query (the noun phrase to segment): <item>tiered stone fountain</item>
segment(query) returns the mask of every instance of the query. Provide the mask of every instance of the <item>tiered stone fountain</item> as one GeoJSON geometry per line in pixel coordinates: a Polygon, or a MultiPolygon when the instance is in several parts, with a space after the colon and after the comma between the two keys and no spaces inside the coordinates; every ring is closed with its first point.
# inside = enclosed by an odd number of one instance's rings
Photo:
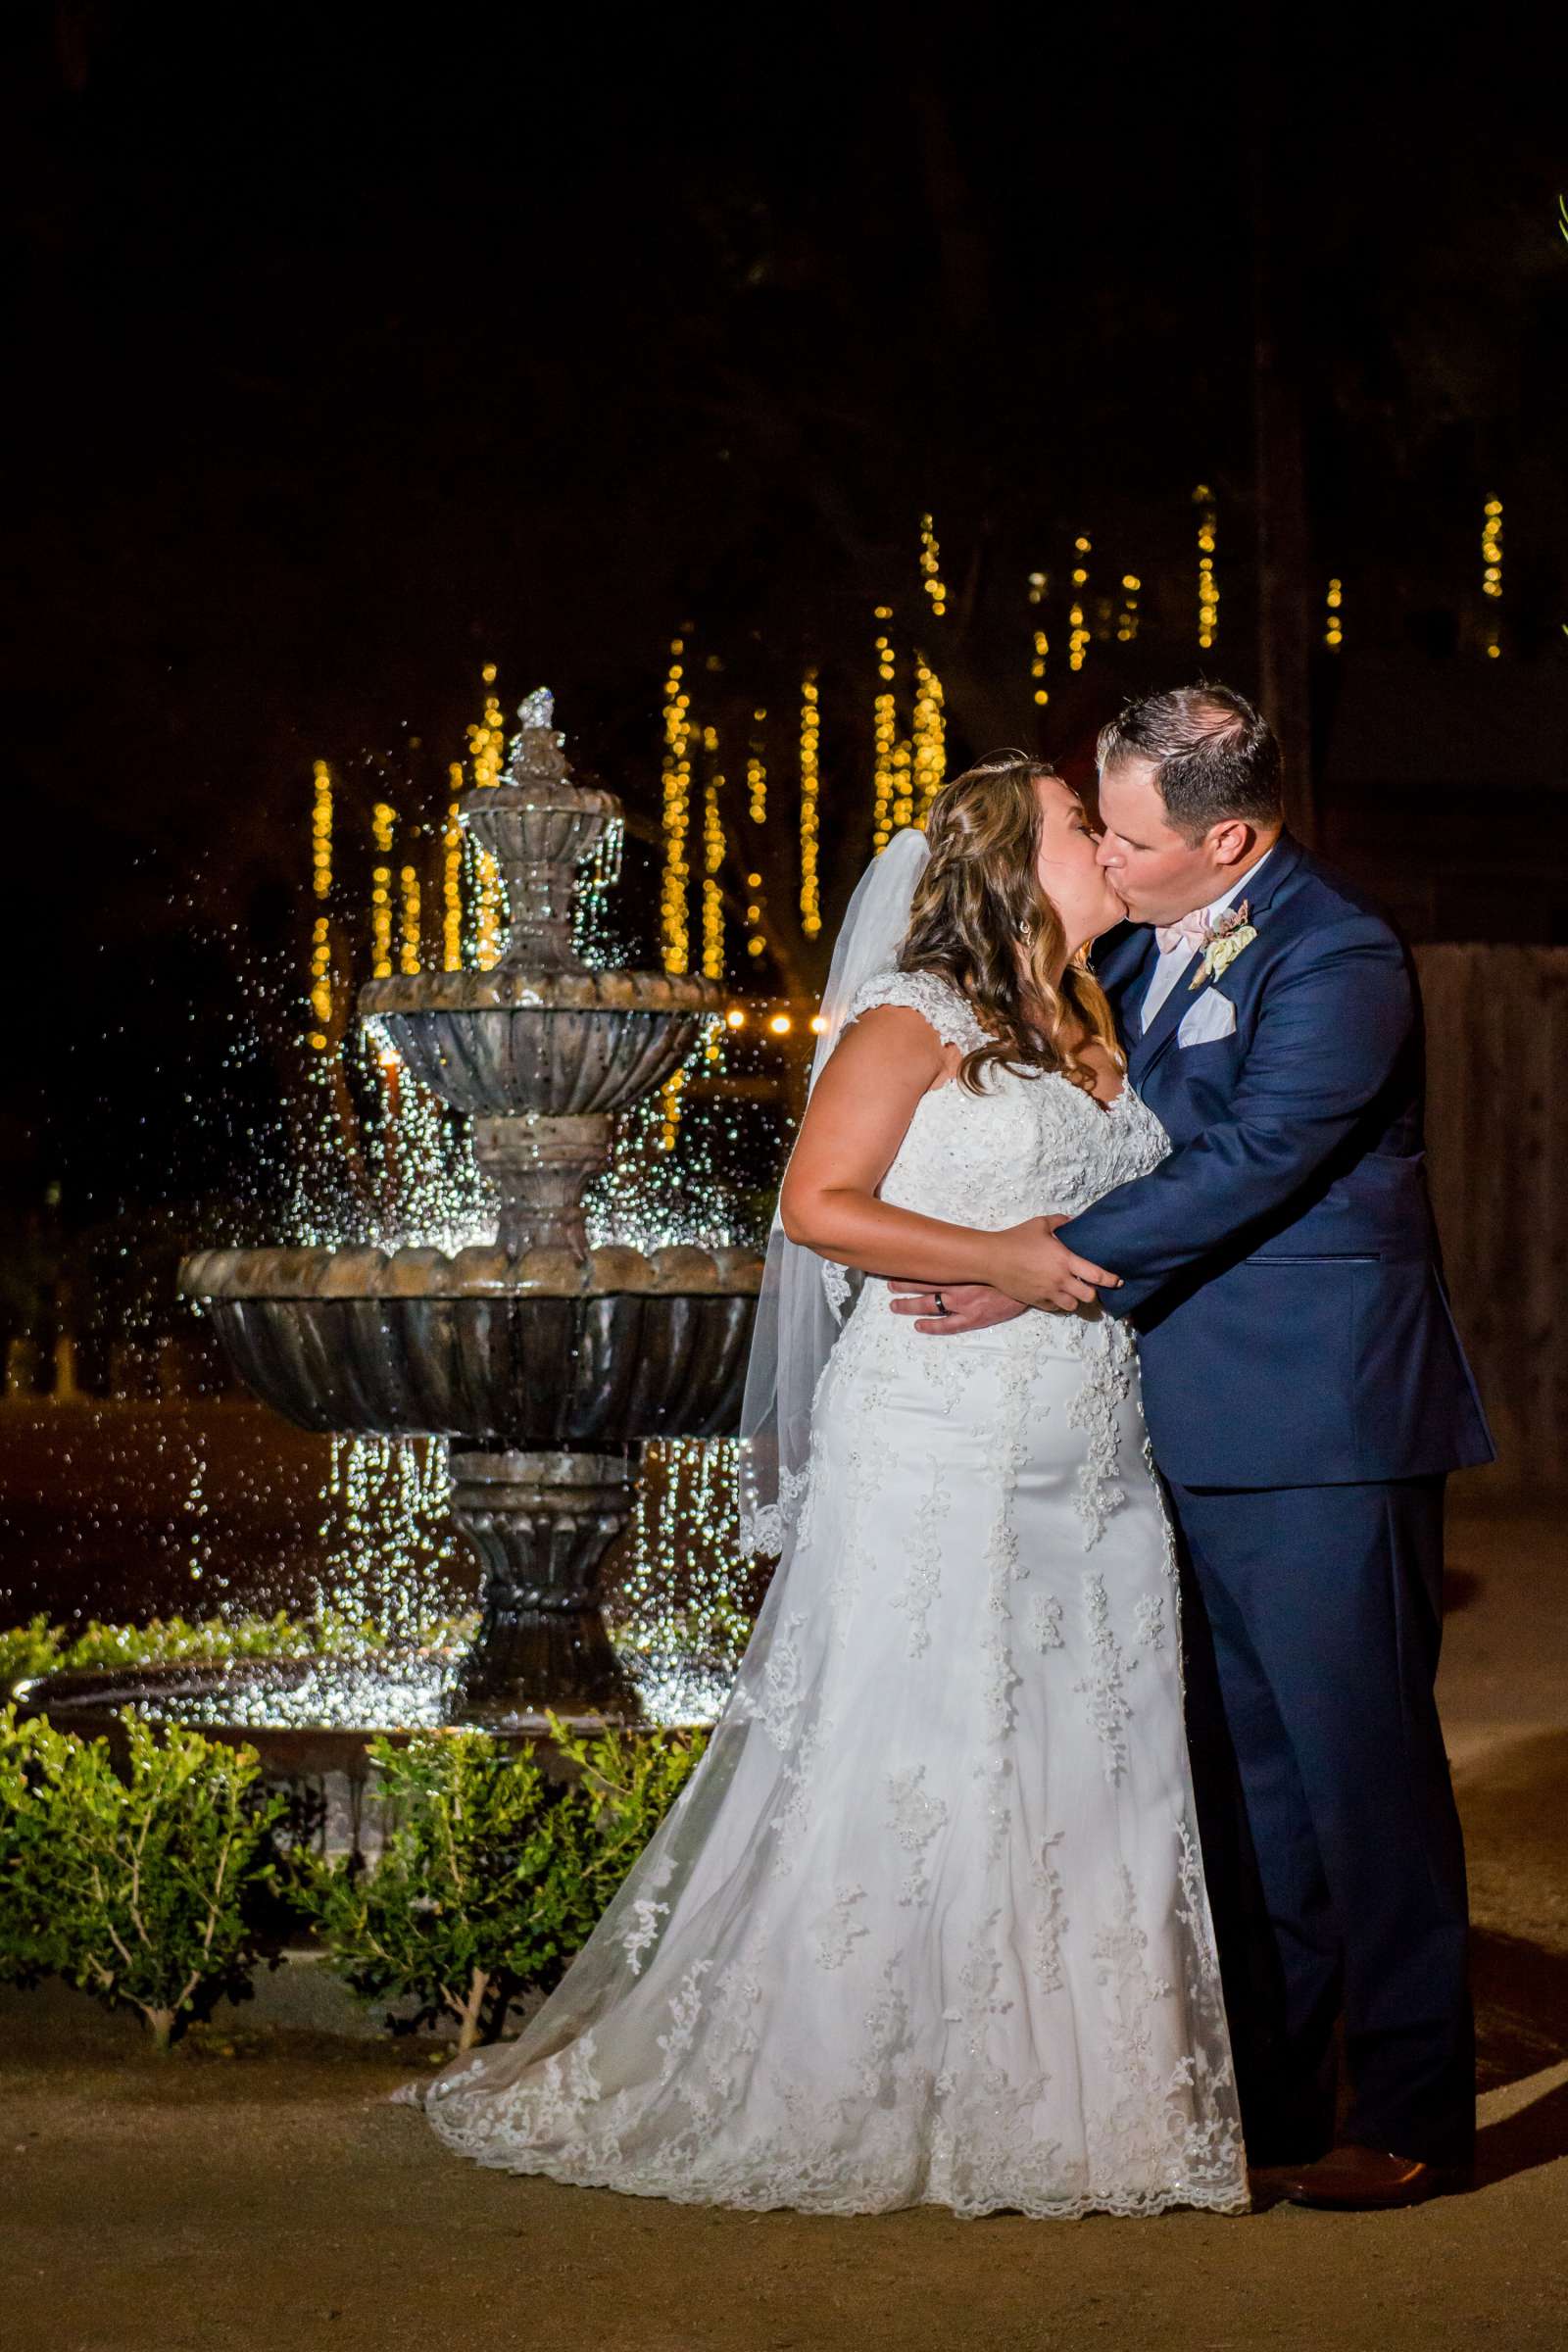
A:
{"type": "MultiPolygon", "coordinates": [[[[238,1377],[276,1410],[309,1431],[441,1435],[451,1440],[452,1514],[484,1565],[482,1624],[450,1700],[451,1719],[534,1731],[547,1705],[568,1719],[636,1719],[638,1703],[607,1634],[596,1591],[602,1562],[631,1512],[635,1446],[652,1438],[723,1435],[736,1425],[761,1263],[742,1250],[588,1248],[582,1194],[610,1157],[615,1117],[654,1090],[683,1061],[721,1001],[716,984],[694,977],[589,967],[572,944],[576,874],[620,815],[613,795],[575,783],[543,692],[527,699],[503,783],[462,796],[460,819],[500,863],[511,901],[510,942],[496,967],[375,980],[360,991],[361,1017],[380,1023],[414,1075],[474,1120],[473,1151],[501,1196],[496,1241],[448,1254],[432,1247],[209,1249],[182,1261],[179,1287],[212,1316],[238,1377]]],[[[204,1687],[208,1721],[222,1677],[204,1687]]]]}

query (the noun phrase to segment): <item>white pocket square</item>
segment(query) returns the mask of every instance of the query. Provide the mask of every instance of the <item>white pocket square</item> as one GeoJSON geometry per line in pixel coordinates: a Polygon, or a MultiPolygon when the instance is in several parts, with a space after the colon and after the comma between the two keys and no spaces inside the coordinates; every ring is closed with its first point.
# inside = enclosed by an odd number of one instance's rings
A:
{"type": "Polygon", "coordinates": [[[1237,1025],[1235,1004],[1211,986],[1199,996],[1183,1017],[1177,1032],[1177,1045],[1185,1048],[1215,1041],[1234,1033],[1237,1025]]]}

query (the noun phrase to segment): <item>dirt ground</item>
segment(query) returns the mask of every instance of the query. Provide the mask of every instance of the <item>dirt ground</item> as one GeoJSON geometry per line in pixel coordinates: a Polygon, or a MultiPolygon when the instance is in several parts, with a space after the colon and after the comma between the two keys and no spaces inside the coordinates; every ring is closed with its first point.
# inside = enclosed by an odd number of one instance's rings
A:
{"type": "Polygon", "coordinates": [[[147,2054],[130,2026],[56,1989],[0,2003],[0,2341],[8,2352],[513,2352],[522,2341],[623,2352],[811,2352],[831,2346],[1057,2348],[1090,2342],[1152,2352],[1266,2347],[1381,2352],[1563,2346],[1568,2334],[1568,1546],[1552,1514],[1468,1510],[1453,1527],[1454,1609],[1445,1674],[1446,1714],[1473,1860],[1483,2071],[1481,2186],[1402,2215],[1328,2216],[1260,2199],[1253,2216],[1039,2224],[1007,2216],[962,2224],[934,2209],[856,2221],[704,2211],[480,2172],[444,2153],[416,2113],[387,2104],[394,2082],[429,2060],[424,2049],[300,2030],[212,2028],[164,2063],[147,2054]]]}

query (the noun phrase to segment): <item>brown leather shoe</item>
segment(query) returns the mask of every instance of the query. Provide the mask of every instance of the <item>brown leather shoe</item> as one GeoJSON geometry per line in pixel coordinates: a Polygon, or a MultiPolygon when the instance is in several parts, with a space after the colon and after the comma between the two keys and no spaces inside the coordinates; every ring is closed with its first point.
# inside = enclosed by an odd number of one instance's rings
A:
{"type": "Polygon", "coordinates": [[[1310,2165],[1285,2171],[1280,2183],[1287,2198],[1300,2205],[1336,2210],[1402,2209],[1465,2184],[1463,2168],[1442,2166],[1349,2143],[1339,2147],[1310,2165]]]}

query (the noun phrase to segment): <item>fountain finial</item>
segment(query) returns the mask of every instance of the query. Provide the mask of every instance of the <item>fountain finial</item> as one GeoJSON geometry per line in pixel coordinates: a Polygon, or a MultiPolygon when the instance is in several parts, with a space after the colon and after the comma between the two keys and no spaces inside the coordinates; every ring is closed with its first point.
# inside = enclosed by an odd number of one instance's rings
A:
{"type": "Polygon", "coordinates": [[[518,708],[519,728],[512,739],[506,769],[497,784],[471,786],[459,799],[460,820],[502,869],[510,911],[510,938],[499,963],[508,972],[578,972],[586,968],[571,937],[575,873],[621,812],[616,797],[598,787],[576,782],[564,748],[565,735],[555,727],[555,697],[543,685],[527,695],[518,708]]]}
{"type": "Polygon", "coordinates": [[[524,697],[517,710],[519,726],[512,741],[504,781],[510,785],[536,792],[543,784],[558,787],[570,779],[570,766],[564,754],[564,734],[554,725],[555,699],[551,689],[540,686],[524,697]]]}

